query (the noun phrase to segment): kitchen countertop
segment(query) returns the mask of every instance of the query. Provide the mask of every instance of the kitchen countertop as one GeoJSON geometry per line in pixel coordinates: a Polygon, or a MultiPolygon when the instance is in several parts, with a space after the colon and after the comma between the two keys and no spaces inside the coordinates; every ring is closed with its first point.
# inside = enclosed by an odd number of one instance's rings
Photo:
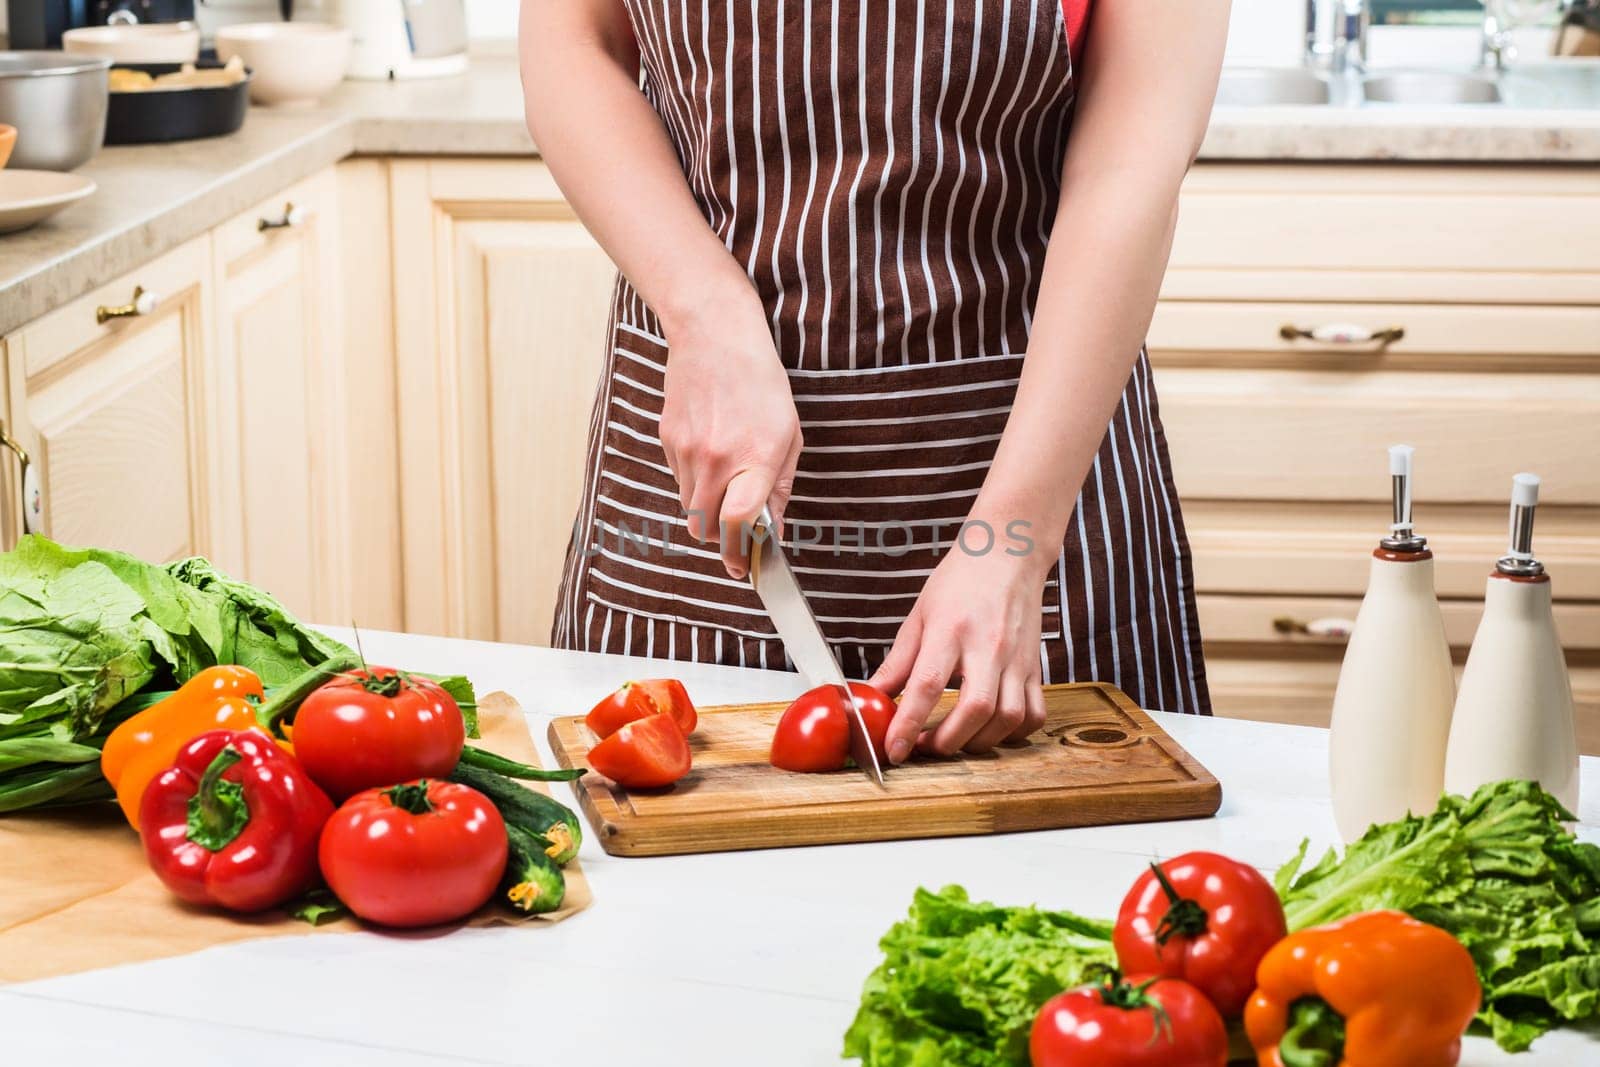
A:
{"type": "MultiPolygon", "coordinates": [[[[252,110],[242,130],[231,137],[174,144],[107,148],[79,171],[100,184],[96,194],[27,232],[0,237],[0,336],[224,221],[262,199],[350,154],[400,155],[527,156],[538,153],[524,126],[515,58],[503,48],[475,56],[470,72],[460,77],[410,82],[346,82],[319,108],[307,111],[252,110]]],[[[1550,88],[1530,79],[1508,81],[1507,104],[1475,107],[1238,107],[1217,109],[1200,153],[1201,159],[1272,161],[1425,161],[1547,163],[1600,162],[1600,64],[1564,70],[1550,88]]]]}
{"type": "MultiPolygon", "coordinates": [[[[1159,721],[1224,783],[1223,807],[1215,819],[1005,835],[651,859],[608,858],[588,834],[581,855],[596,898],[591,909],[555,927],[464,929],[445,936],[361,934],[239,943],[184,957],[0,988],[0,1029],[8,1063],[169,1065],[176,1048],[190,1061],[243,1067],[571,1063],[694,1063],[810,1067],[835,1062],[863,980],[879,959],[876,941],[906,910],[915,887],[961,882],[979,899],[1044,905],[1108,917],[1151,858],[1198,848],[1220,850],[1270,871],[1310,835],[1315,855],[1334,838],[1326,774],[1326,731],[1312,728],[1158,714],[1159,721]]],[[[667,672],[646,660],[364,631],[369,656],[421,670],[468,673],[484,693],[503,688],[519,699],[546,760],[545,727],[552,715],[582,711],[619,679],[667,672]]],[[[673,663],[701,704],[783,698],[802,689],[796,675],[673,663]]],[[[1541,1038],[1530,1054],[1509,1057],[1483,1038],[1467,1039],[1462,1065],[1563,1066],[1600,1060],[1600,1035],[1564,1029],[1541,1038]]],[[[1600,759],[1584,758],[1580,834],[1600,840],[1600,759]]]]}

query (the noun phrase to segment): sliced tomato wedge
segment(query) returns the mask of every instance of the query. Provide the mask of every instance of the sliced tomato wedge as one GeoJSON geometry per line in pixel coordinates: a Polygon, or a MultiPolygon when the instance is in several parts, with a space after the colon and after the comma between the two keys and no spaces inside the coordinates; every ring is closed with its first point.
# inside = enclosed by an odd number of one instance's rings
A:
{"type": "Polygon", "coordinates": [[[592,769],[626,788],[656,788],[673,784],[685,776],[691,768],[691,753],[686,739],[677,724],[668,714],[654,714],[625,724],[589,751],[588,762],[592,769]]]}
{"type": "Polygon", "coordinates": [[[650,679],[627,682],[596,704],[586,717],[585,723],[600,739],[608,738],[627,723],[658,714],[666,714],[674,721],[685,736],[693,732],[697,724],[697,713],[682,683],[675,679],[650,679]]]}
{"type": "Polygon", "coordinates": [[[697,712],[683,683],[676,679],[648,679],[633,683],[636,687],[641,688],[653,698],[661,713],[669,715],[677,724],[685,736],[692,734],[696,728],[698,719],[697,712]]]}

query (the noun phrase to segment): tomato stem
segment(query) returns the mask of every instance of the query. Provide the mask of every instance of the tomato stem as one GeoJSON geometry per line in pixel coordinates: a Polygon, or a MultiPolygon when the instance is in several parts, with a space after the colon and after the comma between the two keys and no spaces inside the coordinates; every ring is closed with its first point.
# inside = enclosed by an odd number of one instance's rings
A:
{"type": "Polygon", "coordinates": [[[1151,863],[1151,870],[1166,895],[1170,906],[1156,927],[1155,938],[1157,946],[1163,946],[1175,936],[1192,938],[1205,933],[1208,923],[1208,915],[1204,908],[1195,900],[1181,896],[1159,864],[1151,863]]]}
{"type": "Polygon", "coordinates": [[[1160,980],[1160,976],[1154,976],[1137,985],[1127,982],[1116,969],[1110,969],[1106,975],[1100,993],[1102,1001],[1108,1006],[1127,1011],[1147,1009],[1151,1012],[1154,1026],[1151,1038],[1151,1044],[1164,1035],[1171,1039],[1171,1019],[1163,1005],[1148,993],[1150,986],[1160,980]]]}
{"type": "Polygon", "coordinates": [[[368,692],[388,698],[392,698],[398,695],[404,687],[406,681],[398,671],[383,675],[379,675],[369,670],[365,670],[360,679],[361,687],[368,692]]]}
{"type": "Polygon", "coordinates": [[[383,791],[395,807],[414,815],[426,814],[432,812],[434,808],[428,796],[429,781],[424,778],[414,783],[399,784],[383,791]]]}

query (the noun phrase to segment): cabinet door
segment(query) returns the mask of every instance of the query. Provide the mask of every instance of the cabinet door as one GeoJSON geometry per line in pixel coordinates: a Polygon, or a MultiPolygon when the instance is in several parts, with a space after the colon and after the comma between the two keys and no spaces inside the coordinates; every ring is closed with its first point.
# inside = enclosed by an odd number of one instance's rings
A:
{"type": "Polygon", "coordinates": [[[209,237],[179,247],[127,276],[90,293],[29,324],[7,339],[7,369],[13,433],[38,466],[43,501],[42,530],[60,542],[120,549],[153,561],[207,552],[216,503],[209,493],[208,465],[213,452],[202,413],[206,369],[205,354],[210,332],[209,237]]]}
{"type": "Polygon", "coordinates": [[[211,413],[218,436],[214,470],[220,507],[214,540],[215,561],[221,568],[270,592],[296,614],[316,620],[346,622],[352,617],[350,574],[346,559],[348,511],[344,492],[346,456],[342,417],[346,409],[338,278],[337,180],[330,169],[248,210],[214,230],[216,335],[211,413]]]}
{"type": "Polygon", "coordinates": [[[561,569],[581,486],[591,403],[603,357],[609,296],[616,271],[568,209],[545,166],[531,161],[439,161],[396,164],[392,170],[396,316],[406,629],[418,631],[535,644],[547,643],[561,569]]]}

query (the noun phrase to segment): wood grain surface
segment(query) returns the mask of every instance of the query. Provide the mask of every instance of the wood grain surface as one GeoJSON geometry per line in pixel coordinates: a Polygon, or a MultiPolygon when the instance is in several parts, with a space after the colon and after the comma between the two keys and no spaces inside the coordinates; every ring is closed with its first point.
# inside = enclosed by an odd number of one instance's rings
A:
{"type": "MultiPolygon", "coordinates": [[[[1026,742],[985,755],[941,760],[919,758],[886,772],[887,788],[880,788],[856,768],[825,774],[799,774],[776,769],[768,763],[769,742],[786,702],[703,709],[692,742],[694,765],[688,776],[669,789],[629,791],[594,773],[575,783],[582,807],[604,849],[614,855],[647,856],[941,836],[967,835],[1210,816],[1221,804],[1221,784],[1121,692],[1106,684],[1045,686],[1047,725],[1026,742]]],[[[552,721],[548,739],[562,767],[584,767],[596,738],[578,716],[552,721]]]]}

